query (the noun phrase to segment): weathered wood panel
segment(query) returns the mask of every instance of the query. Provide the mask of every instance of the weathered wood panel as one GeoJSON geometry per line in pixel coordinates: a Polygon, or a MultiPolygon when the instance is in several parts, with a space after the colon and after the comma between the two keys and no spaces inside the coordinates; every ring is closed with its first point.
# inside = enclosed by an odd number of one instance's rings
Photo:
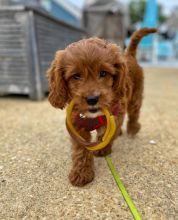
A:
{"type": "Polygon", "coordinates": [[[27,59],[26,44],[27,46],[26,37],[26,26],[25,28],[26,20],[26,13],[22,11],[18,12],[19,11],[12,11],[6,10],[4,11],[0,10],[0,93],[22,93],[28,94],[29,90],[29,70],[27,65],[28,61],[27,59]]]}
{"type": "Polygon", "coordinates": [[[35,21],[37,37],[38,46],[38,50],[40,62],[40,69],[43,88],[44,92],[48,91],[48,87],[46,77],[46,71],[54,57],[55,52],[60,49],[64,49],[66,46],[72,42],[77,41],[83,37],[83,32],[78,30],[74,28],[70,28],[66,25],[55,21],[52,22],[50,18],[46,17],[43,16],[39,14],[35,14],[35,21]]]}
{"type": "Polygon", "coordinates": [[[84,33],[79,29],[60,21],[58,21],[45,13],[31,8],[21,7],[8,7],[0,10],[0,93],[5,94],[11,93],[28,94],[33,99],[38,100],[42,98],[44,93],[48,91],[48,88],[46,76],[46,71],[54,57],[55,52],[59,49],[63,49],[70,43],[78,40],[82,38],[84,33]]]}

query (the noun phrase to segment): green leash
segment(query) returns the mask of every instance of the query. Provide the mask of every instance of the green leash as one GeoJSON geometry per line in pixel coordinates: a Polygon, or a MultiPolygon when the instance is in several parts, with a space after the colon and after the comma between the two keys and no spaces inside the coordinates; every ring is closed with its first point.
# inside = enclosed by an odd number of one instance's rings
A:
{"type": "Polygon", "coordinates": [[[135,220],[142,220],[140,215],[137,209],[128,193],[121,180],[118,173],[117,173],[116,169],[113,164],[112,161],[111,157],[107,156],[106,155],[105,159],[116,182],[116,183],[118,186],[128,206],[135,220]]]}

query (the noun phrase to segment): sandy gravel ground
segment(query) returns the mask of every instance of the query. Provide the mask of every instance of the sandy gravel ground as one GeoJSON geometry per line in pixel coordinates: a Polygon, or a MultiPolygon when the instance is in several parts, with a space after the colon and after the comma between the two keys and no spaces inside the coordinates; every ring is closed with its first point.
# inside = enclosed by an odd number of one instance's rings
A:
{"type": "MultiPolygon", "coordinates": [[[[64,123],[65,119],[65,112],[60,111],[53,108],[48,104],[47,100],[36,103],[23,98],[0,98],[0,219],[20,219],[73,220],[129,220],[133,219],[124,200],[119,192],[103,158],[95,158],[95,164],[96,176],[93,182],[82,188],[73,187],[69,184],[67,176],[71,166],[70,149],[70,144],[64,123]]],[[[112,158],[127,188],[143,218],[147,220],[178,220],[178,70],[172,70],[168,69],[160,70],[150,69],[146,70],[145,79],[145,98],[141,116],[142,130],[136,138],[131,139],[125,134],[116,141],[113,148],[112,158]]]]}

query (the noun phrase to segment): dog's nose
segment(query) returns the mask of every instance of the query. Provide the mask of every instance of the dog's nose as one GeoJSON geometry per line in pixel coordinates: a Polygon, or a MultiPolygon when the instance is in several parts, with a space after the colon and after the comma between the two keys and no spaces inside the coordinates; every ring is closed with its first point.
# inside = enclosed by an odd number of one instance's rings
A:
{"type": "Polygon", "coordinates": [[[98,100],[99,100],[99,96],[89,96],[85,98],[87,99],[86,100],[88,104],[89,105],[93,105],[97,104],[98,100]]]}

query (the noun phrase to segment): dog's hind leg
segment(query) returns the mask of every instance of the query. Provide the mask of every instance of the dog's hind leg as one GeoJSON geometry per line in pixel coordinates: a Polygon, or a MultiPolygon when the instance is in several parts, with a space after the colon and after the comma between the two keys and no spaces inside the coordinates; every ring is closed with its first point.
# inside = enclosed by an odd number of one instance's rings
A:
{"type": "Polygon", "coordinates": [[[140,110],[142,105],[142,101],[143,97],[142,98],[143,89],[141,85],[139,89],[138,87],[136,91],[135,90],[132,97],[129,103],[128,104],[128,111],[127,109],[128,114],[127,131],[128,134],[133,136],[137,134],[139,131],[141,127],[140,123],[138,122],[140,113],[140,110]]]}

